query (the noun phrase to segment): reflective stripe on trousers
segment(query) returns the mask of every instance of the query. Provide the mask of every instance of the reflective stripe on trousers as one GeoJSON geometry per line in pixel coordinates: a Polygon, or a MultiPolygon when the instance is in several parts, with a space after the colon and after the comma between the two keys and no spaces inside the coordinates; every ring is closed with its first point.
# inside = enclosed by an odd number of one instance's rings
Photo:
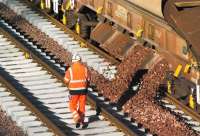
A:
{"type": "Polygon", "coordinates": [[[80,118],[81,119],[78,112],[76,111],[75,110],[72,114],[74,122],[76,123],[80,122],[80,118]]]}
{"type": "Polygon", "coordinates": [[[86,99],[86,95],[71,95],[71,98],[69,102],[69,107],[71,112],[72,112],[74,120],[75,121],[77,121],[77,119],[79,115],[80,118],[80,121],[84,122],[82,121],[84,121],[85,109],[86,99]],[[77,115],[74,113],[78,113],[78,115],[77,117],[77,115]],[[76,115],[76,118],[74,118],[75,114],[76,115]]]}

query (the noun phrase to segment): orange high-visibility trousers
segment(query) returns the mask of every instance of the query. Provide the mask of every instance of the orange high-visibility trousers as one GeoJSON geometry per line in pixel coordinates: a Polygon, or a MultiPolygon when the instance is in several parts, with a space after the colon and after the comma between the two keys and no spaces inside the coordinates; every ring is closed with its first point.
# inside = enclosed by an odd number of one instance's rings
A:
{"type": "Polygon", "coordinates": [[[71,97],[69,102],[69,106],[71,113],[72,111],[73,118],[76,124],[77,123],[79,122],[82,123],[84,122],[85,110],[86,99],[86,95],[71,95],[71,97]]]}

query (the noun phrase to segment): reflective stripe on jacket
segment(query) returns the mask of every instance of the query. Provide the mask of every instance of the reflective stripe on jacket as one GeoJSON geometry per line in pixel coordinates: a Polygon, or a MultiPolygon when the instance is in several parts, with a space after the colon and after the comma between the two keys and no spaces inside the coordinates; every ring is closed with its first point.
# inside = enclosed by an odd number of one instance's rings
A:
{"type": "Polygon", "coordinates": [[[69,83],[68,87],[70,91],[76,91],[78,93],[82,94],[82,91],[86,92],[87,88],[87,84],[89,80],[89,77],[87,68],[79,62],[75,62],[77,63],[73,63],[71,67],[66,71],[64,80],[69,83]]]}

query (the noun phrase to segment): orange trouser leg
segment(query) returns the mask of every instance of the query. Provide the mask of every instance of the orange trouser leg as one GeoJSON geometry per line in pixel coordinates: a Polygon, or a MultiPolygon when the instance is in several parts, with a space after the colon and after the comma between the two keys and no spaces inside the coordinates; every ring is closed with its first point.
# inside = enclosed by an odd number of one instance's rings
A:
{"type": "Polygon", "coordinates": [[[80,116],[78,112],[77,111],[77,106],[79,99],[79,95],[72,95],[70,101],[69,102],[69,106],[70,110],[72,113],[73,118],[75,122],[76,123],[80,121],[80,116]]]}
{"type": "Polygon", "coordinates": [[[85,112],[86,99],[86,95],[80,95],[79,100],[79,111],[78,109],[80,117],[81,118],[81,122],[84,122],[85,112]]]}

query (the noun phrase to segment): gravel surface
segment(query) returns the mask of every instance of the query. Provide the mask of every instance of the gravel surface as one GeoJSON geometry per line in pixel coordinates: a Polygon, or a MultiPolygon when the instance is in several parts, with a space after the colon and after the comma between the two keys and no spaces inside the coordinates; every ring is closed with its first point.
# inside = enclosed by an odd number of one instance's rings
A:
{"type": "Polygon", "coordinates": [[[25,135],[22,130],[18,127],[17,127],[15,122],[14,122],[9,118],[6,116],[5,112],[3,112],[0,108],[0,136],[25,136],[25,135]]]}
{"type": "Polygon", "coordinates": [[[155,100],[156,94],[156,90],[160,89],[159,88],[159,85],[162,83],[167,72],[168,68],[167,62],[164,60],[160,60],[157,64],[153,66],[143,78],[141,82],[141,84],[138,93],[127,102],[123,108],[125,112],[128,112],[131,117],[135,119],[139,122],[143,124],[145,128],[149,128],[152,133],[156,133],[160,136],[188,136],[197,135],[187,127],[184,123],[180,122],[176,119],[174,115],[170,114],[171,113],[163,109],[157,105],[155,100]]]}
{"type": "MultiPolygon", "coordinates": [[[[180,136],[195,135],[192,131],[187,128],[184,124],[176,120],[175,116],[155,104],[154,98],[159,85],[162,81],[168,68],[168,66],[164,60],[157,62],[149,72],[143,76],[140,88],[138,93],[128,101],[123,105],[123,110],[129,113],[129,115],[141,123],[152,132],[162,136],[180,136]]],[[[129,88],[135,74],[141,67],[152,55],[152,51],[141,46],[135,46],[134,48],[130,49],[118,67],[118,72],[115,80],[111,81],[106,80],[102,75],[100,75],[95,71],[91,70],[92,79],[92,83],[96,85],[96,88],[101,91],[98,92],[102,94],[113,102],[118,102],[121,97],[129,88]]],[[[49,51],[62,61],[68,65],[71,63],[71,53],[67,52],[60,46],[54,41],[44,34],[29,24],[29,23],[6,8],[4,5],[0,4],[0,15],[2,15],[13,23],[17,25],[17,27],[28,34],[33,40],[38,42],[44,48],[49,51]]]]}
{"type": "Polygon", "coordinates": [[[122,61],[117,68],[118,73],[117,74],[115,79],[111,82],[104,79],[101,78],[103,77],[98,78],[99,74],[95,73],[92,74],[92,82],[93,82],[97,85],[97,89],[100,90],[103,95],[108,98],[113,102],[117,102],[122,95],[130,86],[130,84],[133,78],[132,78],[136,72],[138,70],[148,57],[146,57],[151,55],[151,51],[147,49],[140,46],[136,46],[135,48],[130,49],[126,56],[125,57],[122,61]]]}

